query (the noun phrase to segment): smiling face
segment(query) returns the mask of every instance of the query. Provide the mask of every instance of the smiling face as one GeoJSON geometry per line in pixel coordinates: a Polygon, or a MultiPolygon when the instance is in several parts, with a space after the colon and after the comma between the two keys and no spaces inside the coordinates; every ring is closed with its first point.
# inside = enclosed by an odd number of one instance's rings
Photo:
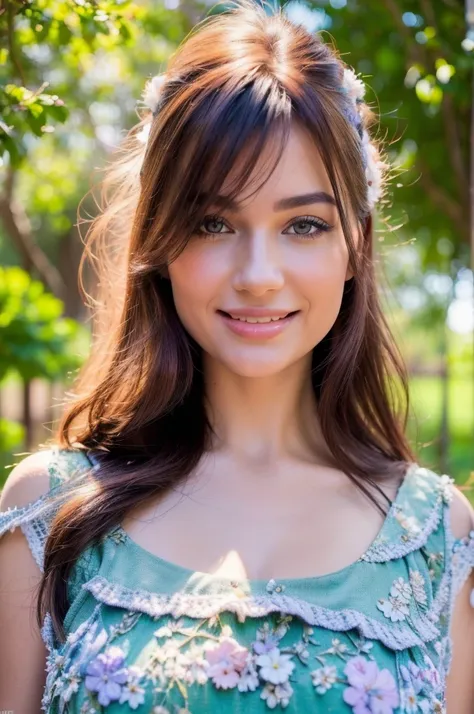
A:
{"type": "MultiPolygon", "coordinates": [[[[176,310],[187,331],[210,357],[220,362],[235,374],[248,377],[264,377],[279,373],[310,354],[313,349],[327,334],[335,322],[340,309],[345,281],[353,276],[348,261],[348,253],[330,182],[314,142],[300,127],[294,125],[278,166],[264,186],[248,200],[230,208],[210,206],[205,218],[182,252],[168,267],[176,310]],[[266,319],[265,324],[255,323],[255,319],[266,319]],[[252,322],[244,321],[247,316],[252,322]]],[[[260,176],[261,163],[266,157],[261,157],[254,176],[260,176]]],[[[225,196],[225,185],[220,192],[225,196]]]]}

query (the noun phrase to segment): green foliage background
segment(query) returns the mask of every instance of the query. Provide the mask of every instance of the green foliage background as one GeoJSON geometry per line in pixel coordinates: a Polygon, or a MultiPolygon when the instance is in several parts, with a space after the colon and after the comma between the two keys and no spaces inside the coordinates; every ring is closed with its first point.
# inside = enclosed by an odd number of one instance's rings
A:
{"type": "MultiPolygon", "coordinates": [[[[163,70],[169,55],[203,16],[224,10],[227,4],[208,5],[190,0],[172,3],[71,0],[10,0],[0,17],[0,260],[5,269],[0,274],[0,379],[35,377],[66,380],[77,366],[77,334],[87,332],[86,317],[75,279],[82,246],[76,222],[78,203],[88,190],[95,170],[104,166],[126,129],[137,120],[136,109],[146,78],[163,70]]],[[[474,462],[473,330],[452,330],[445,320],[456,302],[457,309],[473,281],[469,266],[469,166],[474,40],[467,38],[463,3],[453,0],[316,0],[304,3],[285,3],[284,12],[337,45],[344,59],[362,75],[368,87],[368,100],[380,116],[379,134],[384,140],[396,172],[386,205],[377,225],[377,251],[390,288],[386,296],[387,310],[409,364],[419,366],[413,380],[413,415],[409,431],[423,462],[441,470],[447,469],[462,483],[470,476],[474,462]],[[444,405],[441,374],[446,367],[448,385],[444,405]],[[439,437],[446,422],[448,442],[443,451],[439,437]]],[[[0,448],[10,461],[24,436],[20,425],[7,425],[0,419],[0,448]]]]}

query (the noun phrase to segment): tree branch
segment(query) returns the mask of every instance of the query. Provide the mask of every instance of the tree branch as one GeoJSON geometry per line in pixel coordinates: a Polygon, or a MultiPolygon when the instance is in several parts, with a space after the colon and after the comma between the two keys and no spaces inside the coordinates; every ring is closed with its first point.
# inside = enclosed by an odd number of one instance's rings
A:
{"type": "Polygon", "coordinates": [[[62,300],[66,292],[66,287],[59,272],[36,243],[33,237],[29,220],[20,202],[14,199],[14,189],[15,173],[13,167],[8,167],[4,188],[4,192],[0,197],[0,218],[9,237],[22,257],[26,270],[34,270],[50,291],[62,300]]]}
{"type": "Polygon", "coordinates": [[[20,64],[16,55],[16,50],[14,42],[14,13],[13,4],[10,0],[7,5],[7,27],[9,51],[11,61],[18,74],[23,86],[27,86],[26,85],[23,69],[20,64]]]}
{"type": "Polygon", "coordinates": [[[429,167],[425,161],[422,159],[418,161],[420,168],[420,182],[433,203],[433,205],[437,205],[442,211],[444,211],[453,223],[463,241],[468,241],[469,237],[468,230],[468,220],[463,205],[459,203],[443,190],[434,180],[431,174],[429,167]]]}
{"type": "MultiPolygon", "coordinates": [[[[463,156],[459,127],[459,123],[452,97],[449,93],[443,91],[443,98],[441,108],[447,145],[451,162],[462,204],[460,213],[464,214],[469,202],[468,189],[469,184],[468,171],[463,156]]],[[[405,39],[410,61],[420,64],[426,68],[429,63],[428,55],[425,49],[415,41],[410,30],[403,22],[398,3],[394,0],[382,0],[400,33],[405,39]]],[[[438,31],[435,13],[430,0],[420,0],[420,4],[427,20],[438,31]]],[[[453,201],[447,194],[441,192],[444,197],[442,202],[448,215],[453,215],[453,220],[460,221],[454,218],[453,201]],[[448,210],[448,203],[451,207],[448,210]]],[[[430,180],[431,193],[437,193],[441,190],[430,180]]],[[[433,56],[435,60],[443,56],[435,49],[433,56]]],[[[422,171],[426,176],[426,164],[422,171]]],[[[461,232],[465,235],[465,224],[461,232]]]]}

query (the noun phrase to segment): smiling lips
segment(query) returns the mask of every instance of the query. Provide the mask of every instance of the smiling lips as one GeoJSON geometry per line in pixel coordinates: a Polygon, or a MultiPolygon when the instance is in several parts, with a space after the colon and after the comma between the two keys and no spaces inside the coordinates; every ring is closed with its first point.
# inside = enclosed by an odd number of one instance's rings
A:
{"type": "Polygon", "coordinates": [[[241,336],[255,338],[268,338],[279,334],[294,318],[299,311],[278,310],[266,308],[246,308],[242,309],[232,309],[228,311],[218,310],[217,312],[233,332],[241,336]]]}

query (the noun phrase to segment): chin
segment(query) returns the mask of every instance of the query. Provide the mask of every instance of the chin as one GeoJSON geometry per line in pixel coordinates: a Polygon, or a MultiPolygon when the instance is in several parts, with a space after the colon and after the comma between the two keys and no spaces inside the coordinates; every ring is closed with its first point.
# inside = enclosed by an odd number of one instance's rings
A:
{"type": "Polygon", "coordinates": [[[231,359],[223,357],[218,359],[229,371],[241,377],[254,378],[264,378],[273,376],[280,373],[289,367],[293,363],[286,360],[279,359],[275,356],[273,360],[270,354],[265,357],[256,358],[250,356],[247,358],[237,358],[231,359]]]}

